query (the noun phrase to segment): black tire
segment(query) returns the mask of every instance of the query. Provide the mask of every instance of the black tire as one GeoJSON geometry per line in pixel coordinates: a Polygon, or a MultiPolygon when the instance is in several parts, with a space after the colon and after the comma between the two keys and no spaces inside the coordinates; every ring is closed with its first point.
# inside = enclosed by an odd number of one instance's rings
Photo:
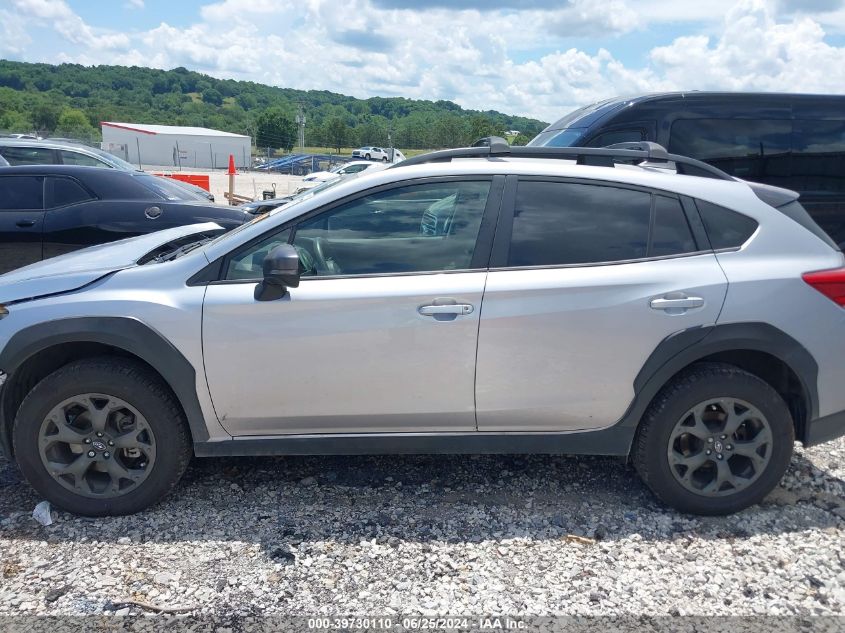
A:
{"type": "Polygon", "coordinates": [[[661,501],[683,512],[702,515],[723,515],[733,513],[759,502],[778,485],[790,462],[794,443],[794,424],[787,405],[778,393],[767,383],[756,376],[731,365],[712,363],[704,363],[694,366],[674,379],[662,389],[649,406],[639,426],[632,451],[633,462],[642,479],[661,501]],[[679,423],[692,408],[708,400],[717,398],[736,398],[751,404],[763,415],[771,433],[770,453],[766,464],[747,487],[735,490],[726,490],[722,496],[708,496],[691,491],[682,485],[673,473],[668,454],[670,440],[679,423]]]}
{"type": "Polygon", "coordinates": [[[367,160],[371,160],[371,154],[367,153],[365,156],[366,161],[367,160]]]}
{"type": "Polygon", "coordinates": [[[110,357],[100,357],[73,362],[53,372],[36,385],[23,401],[15,419],[13,429],[13,443],[16,459],[23,474],[37,492],[52,504],[72,513],[89,516],[125,515],[140,511],[159,501],[175,487],[186,470],[192,455],[191,443],[184,413],[173,394],[160,378],[143,365],[129,359],[110,357]],[[149,464],[150,471],[144,480],[132,489],[113,497],[93,498],[76,494],[57,481],[42,462],[38,444],[39,434],[46,417],[53,408],[64,400],[88,393],[107,394],[123,400],[142,414],[155,439],[155,461],[149,464]]]}
{"type": "Polygon", "coordinates": [[[388,162],[388,160],[389,160],[387,156],[385,156],[382,158],[383,162],[388,162]]]}

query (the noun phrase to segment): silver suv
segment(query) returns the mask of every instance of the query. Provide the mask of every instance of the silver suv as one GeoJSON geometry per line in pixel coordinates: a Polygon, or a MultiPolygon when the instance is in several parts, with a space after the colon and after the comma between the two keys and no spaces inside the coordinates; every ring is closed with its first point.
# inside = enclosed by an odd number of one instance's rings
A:
{"type": "Polygon", "coordinates": [[[0,277],[1,441],[38,493],[61,508],[87,515],[131,514],[157,501],[176,485],[193,455],[436,453],[587,453],[630,457],[648,486],[666,503],[686,512],[723,515],[757,502],[776,486],[789,462],[795,439],[811,445],[845,434],[843,350],[845,275],[843,254],[807,215],[792,192],[741,182],[714,168],[645,143],[606,148],[512,148],[494,139],[489,146],[435,152],[296,201],[216,238],[207,237],[214,225],[182,227],[57,257],[0,277]]]}

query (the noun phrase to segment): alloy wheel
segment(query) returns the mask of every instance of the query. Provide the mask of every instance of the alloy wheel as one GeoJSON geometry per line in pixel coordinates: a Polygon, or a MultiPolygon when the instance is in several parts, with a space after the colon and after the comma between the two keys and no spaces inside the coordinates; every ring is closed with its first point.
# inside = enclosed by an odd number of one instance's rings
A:
{"type": "Polygon", "coordinates": [[[676,424],[669,438],[667,455],[673,476],[684,488],[696,494],[711,497],[728,496],[746,488],[764,472],[771,459],[773,438],[770,425],[761,411],[749,403],[735,398],[716,398],[699,403],[686,412],[676,424]]]}
{"type": "Polygon", "coordinates": [[[156,443],[151,427],[140,412],[124,400],[107,394],[86,393],[63,400],[48,413],[41,425],[38,437],[38,449],[43,464],[49,474],[65,488],[81,496],[97,498],[111,498],[124,495],[138,487],[151,474],[156,458],[156,443]]]}

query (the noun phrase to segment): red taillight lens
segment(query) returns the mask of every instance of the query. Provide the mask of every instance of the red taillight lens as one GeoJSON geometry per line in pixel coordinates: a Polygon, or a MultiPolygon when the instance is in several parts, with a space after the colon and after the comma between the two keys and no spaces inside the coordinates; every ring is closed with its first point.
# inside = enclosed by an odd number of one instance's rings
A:
{"type": "Polygon", "coordinates": [[[806,283],[839,305],[845,307],[845,268],[827,270],[804,273],[802,277],[806,283]]]}

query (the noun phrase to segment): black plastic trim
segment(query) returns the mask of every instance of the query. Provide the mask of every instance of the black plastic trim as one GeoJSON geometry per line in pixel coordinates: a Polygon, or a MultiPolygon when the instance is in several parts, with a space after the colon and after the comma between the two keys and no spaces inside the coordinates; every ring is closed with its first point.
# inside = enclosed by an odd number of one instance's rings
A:
{"type": "Polygon", "coordinates": [[[841,437],[845,434],[845,411],[841,411],[815,420],[808,421],[804,436],[802,439],[805,446],[813,446],[841,437]]]}
{"type": "Polygon", "coordinates": [[[807,400],[808,420],[814,420],[818,415],[818,396],[817,385],[818,367],[814,359],[804,347],[788,335],[772,325],[760,322],[748,322],[691,328],[677,333],[663,340],[647,360],[634,381],[635,399],[618,425],[636,428],[648,405],[666,383],[681,370],[691,364],[713,354],[731,351],[757,351],[770,354],[784,362],[798,377],[807,400]]]}
{"type": "Polygon", "coordinates": [[[424,454],[586,454],[624,456],[628,454],[634,430],[614,426],[606,429],[552,434],[546,433],[489,433],[477,432],[438,434],[351,434],[246,438],[195,444],[195,455],[200,456],[312,455],[424,454]]]}
{"type": "Polygon", "coordinates": [[[6,454],[11,454],[8,447],[8,437],[12,421],[4,419],[3,412],[5,408],[2,398],[8,385],[13,381],[15,370],[35,354],[51,347],[64,344],[85,342],[105,344],[133,354],[153,367],[163,378],[174,392],[185,412],[194,442],[208,440],[209,435],[196,392],[196,371],[188,360],[166,339],[147,325],[132,317],[80,317],[49,321],[28,327],[14,334],[0,353],[0,366],[8,375],[0,396],[0,434],[6,454]]]}

